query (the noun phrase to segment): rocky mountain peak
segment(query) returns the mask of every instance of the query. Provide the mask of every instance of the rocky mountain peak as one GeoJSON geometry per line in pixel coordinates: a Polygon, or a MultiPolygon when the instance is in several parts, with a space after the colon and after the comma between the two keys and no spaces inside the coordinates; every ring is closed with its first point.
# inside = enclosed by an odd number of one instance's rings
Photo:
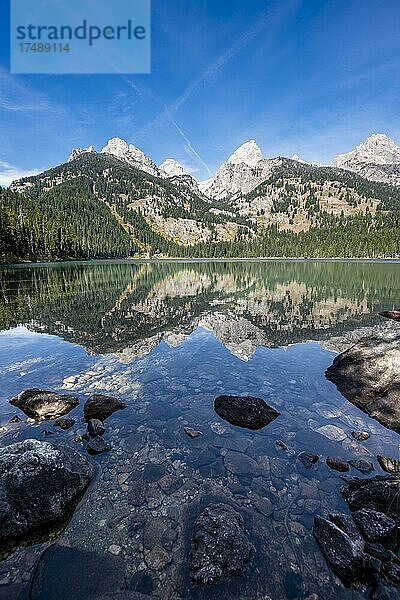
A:
{"type": "Polygon", "coordinates": [[[187,173],[184,167],[177,161],[168,157],[159,167],[159,169],[162,176],[166,177],[170,177],[186,175],[187,173]]]}
{"type": "Polygon", "coordinates": [[[294,154],[291,158],[291,160],[294,160],[301,163],[306,164],[307,164],[307,161],[304,160],[296,154],[294,154]]]}
{"type": "Polygon", "coordinates": [[[93,146],[91,144],[89,147],[85,148],[74,148],[71,153],[69,157],[67,162],[71,162],[71,161],[76,159],[79,156],[85,153],[92,153],[96,152],[93,146]]]}
{"type": "Polygon", "coordinates": [[[263,159],[262,152],[255,140],[249,140],[243,144],[228,158],[227,163],[235,165],[241,164],[245,164],[251,167],[256,166],[259,161],[263,159]]]}
{"type": "Polygon", "coordinates": [[[384,134],[378,133],[370,136],[356,147],[353,151],[336,156],[332,162],[332,166],[345,168],[354,164],[365,163],[363,164],[386,165],[400,164],[400,147],[390,138],[384,134]]]}
{"type": "Polygon", "coordinates": [[[159,172],[158,168],[152,160],[141,150],[132,144],[129,144],[124,140],[120,138],[111,138],[101,152],[103,153],[110,154],[135,167],[150,174],[158,176],[159,172]]]}

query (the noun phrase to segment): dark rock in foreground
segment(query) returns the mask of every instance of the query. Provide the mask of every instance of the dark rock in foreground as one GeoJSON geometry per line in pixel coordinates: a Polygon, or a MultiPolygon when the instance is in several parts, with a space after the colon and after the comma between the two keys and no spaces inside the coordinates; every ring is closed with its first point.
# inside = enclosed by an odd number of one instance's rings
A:
{"type": "Polygon", "coordinates": [[[395,331],[381,334],[363,339],[334,359],[333,364],[326,370],[326,377],[337,386],[339,390],[348,400],[387,427],[400,433],[400,371],[398,367],[400,359],[400,333],[395,331]]]}
{"type": "Polygon", "coordinates": [[[19,408],[29,417],[38,420],[55,419],[68,413],[79,404],[79,400],[74,396],[63,394],[58,394],[50,391],[46,391],[38,389],[29,389],[22,392],[10,400],[10,404],[19,408]]]}
{"type": "Polygon", "coordinates": [[[84,414],[85,420],[96,419],[103,421],[117,411],[125,408],[128,406],[118,399],[110,396],[99,394],[94,394],[84,403],[84,414]]]}
{"type": "Polygon", "coordinates": [[[278,417],[281,414],[268,405],[263,399],[247,396],[220,396],[215,399],[215,412],[223,419],[234,425],[253,430],[257,430],[263,428],[278,417]]]}
{"type": "Polygon", "coordinates": [[[400,309],[398,310],[383,311],[378,313],[379,315],[389,319],[391,319],[396,321],[400,321],[400,309]]]}
{"type": "Polygon", "coordinates": [[[365,508],[369,508],[388,515],[395,519],[397,523],[400,522],[400,509],[399,486],[399,481],[397,477],[385,476],[375,476],[377,477],[366,479],[355,479],[347,482],[341,491],[351,510],[356,511],[365,508]]]}
{"type": "MultiPolygon", "coordinates": [[[[108,553],[102,554],[79,549],[60,546],[56,544],[46,550],[42,555],[35,571],[31,585],[29,599],[34,600],[87,600],[94,597],[98,599],[105,597],[123,588],[125,581],[125,568],[122,560],[108,553]]],[[[127,598],[131,597],[127,594],[127,598]]]]}
{"type": "Polygon", "coordinates": [[[303,451],[297,456],[298,460],[302,463],[305,468],[310,469],[319,460],[319,456],[308,452],[303,451]]]}
{"type": "Polygon", "coordinates": [[[396,530],[397,529],[396,522],[390,517],[380,512],[370,509],[363,509],[356,511],[353,515],[354,521],[362,532],[365,538],[370,542],[378,542],[395,536],[396,530]]]}
{"type": "Polygon", "coordinates": [[[378,455],[377,458],[379,464],[383,470],[389,473],[396,474],[400,474],[400,460],[394,459],[380,455],[378,455]]]}
{"type": "Polygon", "coordinates": [[[26,440],[0,449],[0,541],[4,542],[24,538],[34,530],[45,528],[63,519],[90,482],[92,475],[92,468],[86,459],[68,446],[56,446],[48,442],[33,440],[26,440]]]}
{"type": "Polygon", "coordinates": [[[244,533],[244,524],[242,516],[227,504],[214,504],[207,507],[195,522],[189,564],[192,581],[203,584],[215,584],[224,577],[241,575],[253,556],[254,548],[244,533]]]}
{"type": "MultiPolygon", "coordinates": [[[[328,519],[320,516],[316,516],[314,522],[313,533],[327,561],[333,569],[344,582],[353,583],[359,579],[362,571],[364,554],[362,541],[357,538],[353,540],[348,529],[345,525],[346,521],[335,519],[335,523],[332,516],[328,519]]],[[[348,518],[345,514],[344,518],[348,518]]]]}

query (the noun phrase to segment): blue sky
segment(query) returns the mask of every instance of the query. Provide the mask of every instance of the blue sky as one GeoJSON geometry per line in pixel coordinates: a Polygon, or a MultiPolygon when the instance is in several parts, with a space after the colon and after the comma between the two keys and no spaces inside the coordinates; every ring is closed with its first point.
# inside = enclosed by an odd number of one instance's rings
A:
{"type": "Polygon", "coordinates": [[[72,147],[94,145],[99,151],[110,137],[121,137],[141,148],[158,163],[170,156],[179,160],[199,179],[207,178],[235,148],[248,139],[256,139],[266,157],[297,154],[308,161],[327,162],[336,154],[350,150],[363,139],[374,132],[386,133],[400,144],[400,0],[208,0],[152,0],[152,71],[150,75],[10,75],[7,1],[2,3],[0,52],[0,184],[12,177],[47,168],[65,161],[72,147]]]}

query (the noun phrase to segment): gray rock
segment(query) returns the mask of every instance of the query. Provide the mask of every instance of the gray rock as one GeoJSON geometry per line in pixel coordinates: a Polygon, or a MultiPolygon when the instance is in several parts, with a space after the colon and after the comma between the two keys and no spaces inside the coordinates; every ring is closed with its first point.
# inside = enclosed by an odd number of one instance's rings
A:
{"type": "Polygon", "coordinates": [[[68,446],[56,446],[48,442],[30,439],[0,449],[0,540],[4,541],[27,537],[31,531],[46,527],[64,518],[90,482],[92,475],[92,468],[86,459],[68,446]]]}
{"type": "Polygon", "coordinates": [[[349,465],[359,471],[365,474],[368,474],[374,471],[374,467],[372,463],[372,462],[362,459],[352,459],[348,461],[349,465]]]}
{"type": "Polygon", "coordinates": [[[49,547],[42,555],[34,572],[29,595],[30,600],[87,600],[91,598],[99,599],[122,589],[125,583],[125,566],[122,559],[109,553],[101,553],[60,546],[56,544],[49,547]]]}
{"type": "Polygon", "coordinates": [[[304,451],[299,454],[297,458],[303,464],[305,468],[309,469],[319,460],[319,456],[311,453],[307,452],[304,451]]]}
{"type": "Polygon", "coordinates": [[[118,399],[110,396],[99,394],[94,394],[84,403],[84,414],[85,420],[96,419],[103,421],[117,411],[125,408],[128,406],[118,399]]]}
{"type": "Polygon", "coordinates": [[[172,494],[182,487],[182,483],[183,485],[182,479],[176,476],[169,474],[162,476],[158,481],[158,485],[164,493],[168,494],[172,494]]]}
{"type": "Polygon", "coordinates": [[[400,600],[400,590],[392,586],[380,583],[372,594],[371,597],[372,600],[400,600]]]}
{"type": "Polygon", "coordinates": [[[353,513],[353,519],[365,537],[370,542],[378,542],[395,536],[397,527],[396,522],[388,516],[372,509],[361,509],[353,513]]]}
{"type": "Polygon", "coordinates": [[[247,396],[242,397],[238,396],[220,396],[215,399],[214,408],[218,415],[223,419],[234,425],[253,430],[257,430],[263,428],[277,418],[281,414],[266,403],[263,399],[247,396]]]}
{"type": "Polygon", "coordinates": [[[225,577],[242,575],[254,552],[254,547],[245,535],[243,517],[227,504],[212,504],[207,507],[197,519],[194,526],[189,565],[192,580],[197,583],[204,584],[214,584],[225,577]]]}
{"type": "Polygon", "coordinates": [[[184,431],[191,439],[198,437],[202,435],[202,432],[194,429],[190,427],[184,427],[184,431]]]}
{"type": "Polygon", "coordinates": [[[62,429],[63,430],[67,430],[71,428],[75,424],[75,420],[71,418],[61,418],[54,421],[53,425],[58,427],[62,429]]]}
{"type": "Polygon", "coordinates": [[[55,419],[68,413],[79,404],[78,398],[70,395],[54,393],[55,392],[41,390],[36,388],[26,390],[15,396],[9,402],[14,406],[16,406],[24,412],[29,417],[38,420],[55,419]]]}
{"type": "Polygon", "coordinates": [[[103,423],[103,422],[98,419],[93,418],[89,420],[87,427],[90,437],[94,438],[102,436],[105,433],[106,429],[103,423]]]}
{"type": "Polygon", "coordinates": [[[314,520],[313,534],[318,543],[325,558],[331,567],[345,583],[352,583],[358,580],[362,571],[364,554],[362,545],[358,540],[354,541],[344,530],[330,520],[320,516],[316,516],[314,520]]]}
{"type": "Polygon", "coordinates": [[[236,475],[242,475],[247,476],[258,477],[261,473],[260,467],[256,461],[251,457],[247,455],[240,452],[232,451],[228,451],[224,457],[224,464],[226,469],[230,472],[236,475]]]}
{"type": "Polygon", "coordinates": [[[367,479],[355,479],[348,481],[341,491],[351,510],[354,511],[365,508],[369,508],[388,515],[400,523],[399,483],[396,476],[377,476],[376,477],[367,479]]]}
{"type": "Polygon", "coordinates": [[[87,450],[89,454],[94,455],[102,453],[106,451],[110,450],[110,445],[103,440],[104,439],[100,437],[96,437],[91,439],[90,439],[87,445],[87,450]]]}
{"type": "Polygon", "coordinates": [[[378,454],[377,459],[382,469],[387,472],[393,474],[399,474],[400,472],[400,460],[395,459],[379,455],[378,454]]]}
{"type": "Polygon", "coordinates": [[[289,447],[281,440],[276,440],[275,445],[276,443],[276,446],[286,452],[289,452],[289,447]]]}
{"type": "Polygon", "coordinates": [[[365,441],[370,438],[370,433],[362,431],[352,431],[352,437],[358,441],[365,441]]]}
{"type": "Polygon", "coordinates": [[[398,367],[400,359],[400,333],[396,329],[391,332],[381,333],[361,340],[352,347],[337,356],[326,372],[326,377],[336,385],[339,390],[348,400],[387,427],[400,433],[400,371],[398,367]]]}
{"type": "Polygon", "coordinates": [[[143,480],[148,483],[156,482],[162,478],[166,474],[166,470],[164,466],[159,464],[151,463],[147,463],[144,468],[143,473],[143,480]]]}
{"type": "Polygon", "coordinates": [[[342,460],[338,458],[331,457],[327,457],[326,459],[326,463],[330,468],[340,472],[345,472],[349,471],[349,466],[347,462],[342,460]]]}

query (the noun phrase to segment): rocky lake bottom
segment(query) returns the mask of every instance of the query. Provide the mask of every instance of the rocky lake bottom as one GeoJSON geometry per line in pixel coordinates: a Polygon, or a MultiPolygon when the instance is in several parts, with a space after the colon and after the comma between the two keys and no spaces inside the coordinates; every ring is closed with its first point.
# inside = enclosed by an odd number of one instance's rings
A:
{"type": "MultiPolygon", "coordinates": [[[[349,402],[325,376],[337,353],[350,346],[352,331],[375,327],[380,318],[368,323],[353,313],[349,332],[332,332],[323,340],[307,331],[304,339],[260,344],[253,329],[243,329],[243,314],[254,328],[258,323],[245,312],[231,315],[223,335],[203,319],[190,328],[187,322],[147,323],[146,335],[118,348],[100,352],[97,346],[88,347],[87,322],[78,333],[79,313],[75,316],[75,339],[71,339],[71,326],[47,312],[11,324],[0,333],[0,428],[1,448],[29,439],[72,448],[87,459],[94,470],[90,482],[64,520],[45,532],[35,531],[28,538],[2,545],[0,567],[0,599],[147,598],[178,599],[215,598],[268,599],[369,598],[376,588],[378,581],[339,576],[328,563],[315,536],[315,517],[331,514],[352,515],[342,491],[347,481],[387,476],[376,456],[399,458],[399,435],[349,402]],[[53,419],[34,420],[8,400],[25,390],[36,388],[74,396],[79,401],[62,419],[72,419],[65,430],[53,419]],[[214,402],[219,395],[261,399],[277,413],[259,429],[233,423],[214,402]],[[126,406],[103,418],[105,432],[88,438],[86,402],[93,393],[114,397],[126,406]],[[214,553],[212,524],[222,527],[219,551],[226,554],[216,570],[203,569],[204,552],[214,553]],[[247,341],[251,339],[254,346],[249,352],[247,341]]],[[[379,593],[397,593],[400,560],[395,559],[396,546],[392,547],[391,572],[382,583],[379,593]]],[[[143,315],[143,298],[134,303],[114,325],[115,340],[120,339],[133,310],[143,315]]],[[[186,313],[193,311],[186,298],[201,294],[201,290],[193,291],[193,278],[177,296],[186,301],[186,313]]],[[[151,295],[155,313],[163,313],[159,292],[151,295]]],[[[96,345],[102,334],[101,326],[96,326],[96,345]]],[[[253,409],[250,405],[241,418],[246,420],[253,409]]],[[[209,310],[213,300],[203,300],[209,310]]],[[[116,312],[122,305],[110,303],[116,312]]],[[[306,321],[299,314],[296,324],[306,321]]]]}

